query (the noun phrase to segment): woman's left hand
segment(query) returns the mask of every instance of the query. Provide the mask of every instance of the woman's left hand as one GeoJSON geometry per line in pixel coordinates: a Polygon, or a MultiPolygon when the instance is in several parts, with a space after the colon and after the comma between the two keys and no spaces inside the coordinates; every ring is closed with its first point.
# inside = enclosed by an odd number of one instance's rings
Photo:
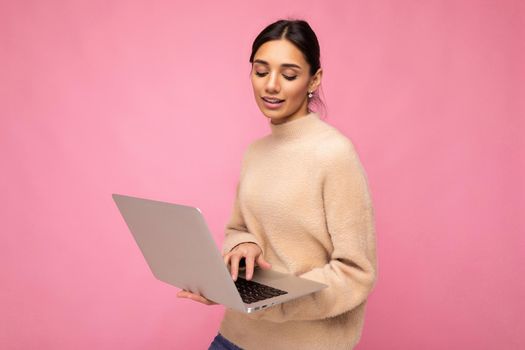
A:
{"type": "Polygon", "coordinates": [[[184,290],[182,290],[177,293],[177,297],[182,298],[187,298],[200,303],[207,305],[215,305],[218,304],[204,297],[199,294],[194,293],[184,290]]]}

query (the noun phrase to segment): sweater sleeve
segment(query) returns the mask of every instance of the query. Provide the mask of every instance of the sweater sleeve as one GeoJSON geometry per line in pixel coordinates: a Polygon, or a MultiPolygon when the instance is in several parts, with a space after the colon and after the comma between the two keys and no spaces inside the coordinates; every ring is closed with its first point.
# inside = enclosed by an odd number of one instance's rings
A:
{"type": "Polygon", "coordinates": [[[239,195],[240,181],[237,185],[236,193],[232,212],[229,220],[226,226],[225,231],[225,237],[223,243],[223,253],[227,253],[236,246],[240,244],[249,242],[257,244],[262,249],[261,245],[256,238],[254,234],[249,232],[244,221],[242,213],[240,207],[239,195]]]}
{"type": "Polygon", "coordinates": [[[249,156],[251,144],[244,153],[241,165],[241,172],[239,180],[236,187],[234,203],[230,218],[225,227],[225,236],[222,247],[223,253],[227,253],[236,246],[242,243],[246,243],[250,242],[259,245],[263,250],[262,246],[253,233],[249,232],[244,219],[240,205],[240,191],[245,165],[249,156]]]}
{"type": "Polygon", "coordinates": [[[323,203],[327,228],[333,245],[329,261],[326,265],[315,268],[299,276],[325,284],[329,287],[318,292],[251,314],[252,318],[278,322],[290,320],[312,320],[333,317],[349,311],[364,303],[376,282],[376,259],[374,215],[366,174],[352,145],[349,141],[331,153],[329,159],[325,164],[326,168],[322,186],[323,203]]]}

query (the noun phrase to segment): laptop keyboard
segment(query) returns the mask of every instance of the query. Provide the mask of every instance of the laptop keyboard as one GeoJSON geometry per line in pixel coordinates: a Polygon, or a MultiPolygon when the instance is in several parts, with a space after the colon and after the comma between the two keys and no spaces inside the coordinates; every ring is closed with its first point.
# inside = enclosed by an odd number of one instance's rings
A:
{"type": "Polygon", "coordinates": [[[285,291],[270,287],[253,281],[249,281],[245,279],[238,277],[235,284],[243,301],[248,304],[267,299],[281,295],[288,293],[285,291]]]}

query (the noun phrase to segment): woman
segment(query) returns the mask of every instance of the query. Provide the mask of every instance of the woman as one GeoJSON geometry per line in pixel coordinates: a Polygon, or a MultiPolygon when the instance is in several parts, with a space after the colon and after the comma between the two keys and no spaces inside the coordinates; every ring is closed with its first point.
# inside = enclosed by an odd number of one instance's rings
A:
{"type": "MultiPolygon", "coordinates": [[[[311,110],[309,105],[317,99],[322,76],[319,46],[316,36],[306,21],[298,20],[280,20],[266,27],[254,41],[250,61],[252,65],[251,81],[257,105],[270,122],[271,134],[252,142],[244,154],[233,212],[226,228],[223,252],[225,263],[230,265],[232,278],[236,280],[241,259],[245,261],[247,279],[251,279],[255,263],[262,268],[286,272],[323,283],[329,286],[321,291],[251,314],[246,314],[227,309],[218,334],[209,349],[352,349],[359,340],[363,324],[366,300],[376,281],[376,261],[374,215],[367,177],[352,142],[335,128],[321,120],[318,113],[311,110]]],[[[181,290],[177,295],[210,305],[214,303],[202,296],[181,290]]]]}

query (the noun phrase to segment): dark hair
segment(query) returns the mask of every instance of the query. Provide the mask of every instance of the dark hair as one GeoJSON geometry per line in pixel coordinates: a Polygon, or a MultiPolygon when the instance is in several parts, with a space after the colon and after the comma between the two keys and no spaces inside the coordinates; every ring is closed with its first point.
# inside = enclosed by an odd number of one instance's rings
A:
{"type": "MultiPolygon", "coordinates": [[[[269,25],[261,31],[252,44],[252,51],[248,62],[253,63],[254,57],[258,49],[265,43],[272,40],[286,39],[296,46],[302,53],[306,61],[310,66],[309,72],[311,76],[315,74],[320,67],[320,46],[316,35],[308,23],[304,20],[287,20],[281,19],[269,25]]],[[[324,107],[322,102],[316,91],[313,98],[308,103],[317,102],[324,107]]]]}

